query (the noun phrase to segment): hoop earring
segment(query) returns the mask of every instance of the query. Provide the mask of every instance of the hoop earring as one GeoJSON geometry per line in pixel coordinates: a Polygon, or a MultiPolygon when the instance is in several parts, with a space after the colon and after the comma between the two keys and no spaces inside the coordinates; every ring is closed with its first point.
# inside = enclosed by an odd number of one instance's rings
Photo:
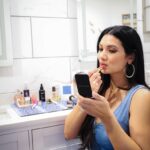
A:
{"type": "MultiPolygon", "coordinates": [[[[129,78],[129,79],[132,78],[134,75],[135,74],[135,66],[133,64],[128,64],[127,69],[129,69],[130,70],[130,72],[132,72],[132,73],[127,73],[127,70],[126,70],[126,77],[129,78]],[[131,71],[132,70],[132,71],[131,71]]],[[[129,71],[128,71],[129,72],[129,71]]]]}

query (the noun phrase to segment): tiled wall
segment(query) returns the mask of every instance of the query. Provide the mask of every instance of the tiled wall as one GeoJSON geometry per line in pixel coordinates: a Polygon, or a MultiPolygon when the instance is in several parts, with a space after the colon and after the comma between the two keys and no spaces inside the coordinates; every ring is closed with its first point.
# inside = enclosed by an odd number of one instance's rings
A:
{"type": "Polygon", "coordinates": [[[142,40],[144,52],[145,63],[146,79],[149,85],[150,85],[150,33],[145,33],[143,29],[144,18],[143,17],[143,2],[141,0],[137,0],[137,11],[138,9],[137,14],[137,27],[138,33],[139,33],[142,40]]]}
{"type": "MultiPolygon", "coordinates": [[[[96,65],[90,62],[80,63],[78,60],[77,21],[77,17],[76,6],[77,8],[76,0],[10,0],[11,20],[13,47],[14,65],[11,67],[0,68],[0,104],[11,102],[13,98],[13,96],[17,89],[24,89],[24,83],[27,83],[29,87],[32,91],[37,92],[41,83],[43,83],[46,91],[49,96],[51,86],[56,83],[56,84],[61,82],[66,83],[70,82],[72,79],[72,73],[73,73],[82,69],[86,70],[96,65]]],[[[150,43],[149,34],[143,34],[142,22],[143,22],[141,9],[142,10],[141,0],[138,0],[138,31],[142,38],[144,45],[146,64],[146,70],[150,70],[149,60],[150,56],[150,43]]],[[[149,74],[148,73],[147,78],[150,84],[149,74]]]]}
{"type": "Polygon", "coordinates": [[[39,91],[40,83],[44,83],[43,84],[48,96],[51,89],[50,89],[53,84],[57,84],[61,82],[65,83],[69,83],[72,78],[71,74],[72,70],[79,70],[78,53],[77,28],[77,23],[76,0],[14,0],[10,0],[11,22],[12,31],[13,49],[13,66],[11,67],[0,68],[0,104],[5,103],[12,101],[13,96],[17,89],[24,89],[24,83],[27,83],[29,88],[34,92],[39,91]]]}

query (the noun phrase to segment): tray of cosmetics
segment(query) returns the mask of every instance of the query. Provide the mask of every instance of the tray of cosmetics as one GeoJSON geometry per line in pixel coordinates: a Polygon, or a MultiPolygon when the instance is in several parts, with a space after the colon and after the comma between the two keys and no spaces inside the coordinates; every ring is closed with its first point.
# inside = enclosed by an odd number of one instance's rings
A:
{"type": "Polygon", "coordinates": [[[22,92],[18,90],[14,97],[14,102],[16,106],[20,108],[24,108],[27,107],[32,106],[36,103],[38,102],[35,96],[31,97],[27,96],[29,97],[24,97],[23,92],[22,92]]]}

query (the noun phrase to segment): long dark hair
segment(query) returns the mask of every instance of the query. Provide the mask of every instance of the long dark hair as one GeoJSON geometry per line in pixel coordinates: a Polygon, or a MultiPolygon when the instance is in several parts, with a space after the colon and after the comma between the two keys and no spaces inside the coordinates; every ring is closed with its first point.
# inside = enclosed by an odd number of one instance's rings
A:
{"type": "MultiPolygon", "coordinates": [[[[135,73],[133,77],[131,78],[127,78],[128,82],[133,85],[140,84],[141,84],[150,89],[148,85],[146,84],[145,79],[145,78],[144,59],[142,43],[140,38],[137,32],[132,28],[128,26],[113,26],[105,29],[100,35],[97,42],[97,53],[99,50],[99,44],[104,35],[108,34],[114,36],[121,41],[122,45],[124,48],[126,55],[134,54],[135,56],[135,58],[132,64],[135,66],[135,73]]],[[[82,141],[82,145],[81,149],[92,149],[89,147],[91,147],[93,136],[92,138],[93,133],[93,129],[94,117],[87,115],[87,116],[85,119],[80,131],[80,136],[82,141]]],[[[102,95],[104,95],[106,91],[110,84],[110,76],[105,74],[102,74],[101,73],[103,82],[99,89],[98,93],[102,95]]],[[[97,59],[97,67],[99,67],[99,62],[97,59]]],[[[131,71],[129,70],[128,70],[129,72],[131,71]]]]}

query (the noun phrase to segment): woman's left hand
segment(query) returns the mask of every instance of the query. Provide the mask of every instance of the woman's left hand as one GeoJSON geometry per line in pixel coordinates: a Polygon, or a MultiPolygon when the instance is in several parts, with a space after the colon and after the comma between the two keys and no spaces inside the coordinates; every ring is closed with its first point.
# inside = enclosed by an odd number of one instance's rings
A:
{"type": "Polygon", "coordinates": [[[92,100],[91,98],[86,98],[79,95],[78,98],[78,105],[88,114],[96,118],[100,118],[102,122],[104,122],[108,120],[108,118],[109,120],[112,114],[109,104],[106,98],[100,95],[95,92],[93,92],[93,96],[92,100]]]}

